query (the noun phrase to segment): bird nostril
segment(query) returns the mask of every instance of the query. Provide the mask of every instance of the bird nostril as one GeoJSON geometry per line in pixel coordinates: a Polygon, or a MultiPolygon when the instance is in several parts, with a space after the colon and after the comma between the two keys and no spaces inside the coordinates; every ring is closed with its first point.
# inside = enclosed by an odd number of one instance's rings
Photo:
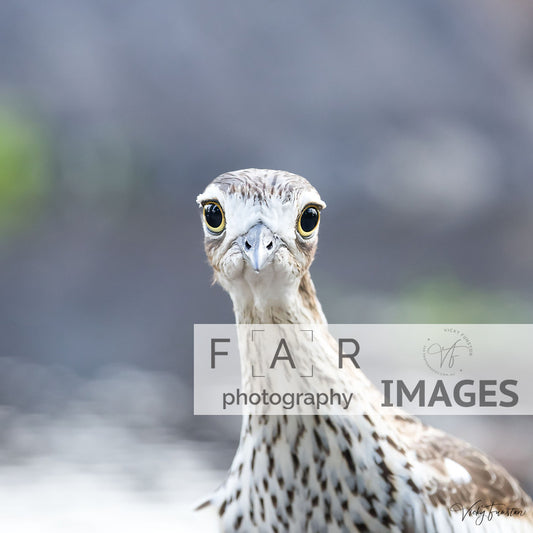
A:
{"type": "Polygon", "coordinates": [[[246,239],[245,243],[245,247],[248,251],[249,250],[251,249],[251,245],[246,239]]]}
{"type": "Polygon", "coordinates": [[[273,246],[273,242],[271,240],[266,246],[267,249],[270,250],[271,250],[273,246]]]}

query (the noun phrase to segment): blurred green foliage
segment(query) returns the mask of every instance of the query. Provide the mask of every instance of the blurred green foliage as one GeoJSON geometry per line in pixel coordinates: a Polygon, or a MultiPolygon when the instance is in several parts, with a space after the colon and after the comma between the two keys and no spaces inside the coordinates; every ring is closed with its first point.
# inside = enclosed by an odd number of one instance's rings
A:
{"type": "Polygon", "coordinates": [[[39,123],[12,109],[0,106],[0,238],[5,237],[17,230],[32,223],[47,193],[50,183],[49,159],[45,132],[39,123]]]}
{"type": "Polygon", "coordinates": [[[420,281],[406,290],[401,296],[405,305],[403,309],[404,317],[403,321],[409,323],[529,323],[532,309],[524,302],[519,300],[516,294],[501,292],[491,292],[478,289],[472,286],[468,286],[451,277],[445,277],[420,281]]]}
{"type": "Polygon", "coordinates": [[[328,278],[319,279],[319,295],[325,305],[326,314],[332,323],[419,323],[423,324],[430,323],[458,324],[463,323],[530,323],[533,310],[533,304],[526,294],[520,294],[515,291],[482,289],[463,282],[451,274],[443,274],[432,277],[414,280],[396,292],[363,291],[350,293],[343,287],[328,285],[328,278]]]}

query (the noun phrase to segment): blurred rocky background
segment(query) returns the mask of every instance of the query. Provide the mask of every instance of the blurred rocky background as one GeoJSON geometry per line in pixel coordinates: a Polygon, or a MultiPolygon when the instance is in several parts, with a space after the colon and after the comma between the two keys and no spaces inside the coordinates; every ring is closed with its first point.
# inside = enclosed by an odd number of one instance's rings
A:
{"type": "MultiPolygon", "coordinates": [[[[0,17],[0,528],[12,532],[115,532],[118,525],[131,531],[190,531],[192,504],[222,482],[238,437],[239,420],[192,416],[192,324],[233,321],[230,299],[211,284],[195,197],[219,172],[249,167],[286,169],[307,176],[327,202],[313,275],[329,322],[531,322],[533,309],[533,9],[528,2],[419,0],[368,2],[197,0],[142,2],[138,0],[1,0],[0,17]]],[[[430,422],[472,441],[500,459],[533,493],[533,422],[531,417],[435,417],[430,422]]]]}

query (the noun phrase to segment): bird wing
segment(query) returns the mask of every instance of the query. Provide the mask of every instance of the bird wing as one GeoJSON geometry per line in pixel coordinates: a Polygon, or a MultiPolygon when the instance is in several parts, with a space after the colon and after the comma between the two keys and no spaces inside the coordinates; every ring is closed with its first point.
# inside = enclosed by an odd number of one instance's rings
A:
{"type": "Polygon", "coordinates": [[[401,422],[397,424],[399,435],[408,442],[409,449],[413,450],[417,461],[425,473],[426,483],[422,489],[428,496],[430,501],[435,507],[444,506],[448,509],[465,510],[480,505],[484,508],[492,504],[495,512],[511,512],[514,518],[522,518],[533,523],[533,505],[531,499],[521,488],[519,484],[501,465],[473,446],[440,430],[430,427],[411,417],[402,417],[401,422]]]}

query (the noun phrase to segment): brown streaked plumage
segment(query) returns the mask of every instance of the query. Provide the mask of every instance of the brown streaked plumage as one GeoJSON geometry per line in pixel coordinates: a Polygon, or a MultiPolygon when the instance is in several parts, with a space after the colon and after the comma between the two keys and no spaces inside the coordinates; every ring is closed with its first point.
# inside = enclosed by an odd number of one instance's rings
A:
{"type": "MultiPolygon", "coordinates": [[[[357,401],[365,409],[363,416],[296,416],[250,415],[243,417],[240,444],[225,482],[208,501],[217,510],[220,531],[265,532],[451,532],[470,531],[533,532],[533,506],[531,500],[504,468],[467,443],[428,426],[399,409],[383,411],[377,391],[363,374],[353,372],[351,384],[357,401]],[[478,525],[472,518],[463,519],[460,509],[492,504],[521,511],[511,515],[482,520],[478,525]]],[[[237,324],[327,324],[308,271],[317,247],[318,223],[309,233],[300,231],[298,221],[307,206],[326,207],[317,191],[302,177],[283,171],[249,169],[224,174],[215,179],[197,199],[201,206],[215,200],[224,212],[226,223],[221,233],[211,231],[204,220],[205,249],[217,282],[231,295],[237,324]]],[[[335,344],[331,336],[318,341],[321,359],[316,362],[326,374],[335,356],[335,344]]]]}

